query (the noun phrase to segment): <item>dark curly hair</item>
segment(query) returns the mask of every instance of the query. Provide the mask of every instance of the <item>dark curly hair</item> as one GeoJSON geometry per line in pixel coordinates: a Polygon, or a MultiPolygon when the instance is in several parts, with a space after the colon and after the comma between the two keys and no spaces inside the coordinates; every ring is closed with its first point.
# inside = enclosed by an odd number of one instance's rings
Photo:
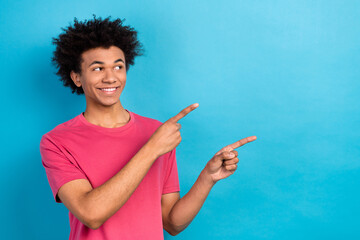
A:
{"type": "Polygon", "coordinates": [[[72,89],[72,93],[76,92],[79,95],[84,93],[82,87],[77,87],[73,82],[70,76],[70,72],[73,71],[77,73],[81,73],[81,57],[82,53],[88,50],[99,47],[108,48],[112,46],[119,47],[124,52],[126,71],[129,69],[129,65],[134,65],[134,57],[142,55],[143,50],[141,44],[137,39],[137,33],[131,26],[123,26],[124,19],[116,19],[112,22],[109,16],[103,20],[93,15],[93,19],[82,22],[79,22],[75,16],[74,20],[74,24],[66,28],[61,28],[64,32],[57,37],[59,38],[53,38],[53,44],[56,45],[56,49],[53,54],[52,62],[58,70],[56,74],[61,77],[64,86],[68,86],[72,89]]]}

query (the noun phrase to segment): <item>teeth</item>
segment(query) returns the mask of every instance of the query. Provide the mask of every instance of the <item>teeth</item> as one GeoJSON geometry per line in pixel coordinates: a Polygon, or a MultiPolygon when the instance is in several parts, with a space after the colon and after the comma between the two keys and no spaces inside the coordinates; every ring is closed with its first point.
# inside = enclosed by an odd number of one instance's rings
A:
{"type": "Polygon", "coordinates": [[[100,90],[107,91],[114,91],[117,89],[115,88],[104,88],[100,90]]]}

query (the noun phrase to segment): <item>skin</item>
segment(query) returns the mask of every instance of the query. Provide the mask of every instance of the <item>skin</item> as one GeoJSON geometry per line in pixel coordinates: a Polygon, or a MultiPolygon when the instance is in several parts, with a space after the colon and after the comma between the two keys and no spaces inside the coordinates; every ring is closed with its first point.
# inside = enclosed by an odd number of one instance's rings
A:
{"type": "Polygon", "coordinates": [[[119,99],[126,83],[126,78],[125,57],[123,51],[116,47],[113,46],[108,49],[98,48],[92,49],[87,51],[82,54],[81,73],[75,73],[73,70],[70,75],[75,85],[83,88],[86,100],[86,109],[84,113],[85,118],[91,123],[104,127],[111,128],[123,126],[130,120],[130,115],[123,107],[119,99]],[[114,86],[119,87],[114,94],[109,95],[102,92],[99,88],[114,87],[114,86]]]}
{"type": "MultiPolygon", "coordinates": [[[[109,218],[119,210],[132,194],[157,158],[162,155],[174,149],[181,141],[181,124],[177,122],[200,105],[196,103],[189,106],[162,124],[154,133],[148,141],[120,171],[102,185],[94,189],[86,179],[77,179],[64,184],[59,190],[58,195],[66,207],[83,223],[91,229],[97,229],[109,218]]],[[[82,54],[81,73],[70,72],[71,77],[76,85],[83,88],[87,103],[84,117],[91,123],[104,127],[113,128],[123,126],[130,120],[130,116],[120,103],[120,96],[125,86],[126,80],[125,58],[121,49],[113,46],[107,49],[99,48],[88,50],[82,54]],[[110,95],[104,94],[99,88],[109,87],[118,86],[117,93],[110,95]]],[[[163,224],[164,229],[172,235],[178,234],[188,226],[200,210],[210,191],[217,181],[228,177],[236,171],[238,161],[238,153],[235,149],[247,143],[255,140],[257,136],[251,136],[240,140],[221,149],[209,160],[189,192],[181,198],[179,192],[170,193],[162,195],[161,201],[163,224]]]]}

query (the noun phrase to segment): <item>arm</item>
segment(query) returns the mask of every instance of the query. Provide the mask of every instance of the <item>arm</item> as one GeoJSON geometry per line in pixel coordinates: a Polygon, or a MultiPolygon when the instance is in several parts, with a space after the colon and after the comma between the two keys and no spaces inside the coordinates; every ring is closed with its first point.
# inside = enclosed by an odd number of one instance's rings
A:
{"type": "Polygon", "coordinates": [[[200,210],[210,191],[217,181],[226,178],[235,172],[239,159],[237,158],[238,154],[234,149],[256,139],[256,137],[249,137],[227,146],[222,149],[209,161],[188,193],[180,199],[179,194],[177,193],[162,195],[162,204],[164,229],[172,235],[176,235],[185,229],[191,222],[200,210]]]}
{"type": "Polygon", "coordinates": [[[103,223],[120,209],[130,197],[146,174],[157,157],[154,151],[149,146],[145,145],[139,151],[117,174],[100,186],[94,189],[91,186],[88,180],[84,179],[80,179],[68,182],[61,187],[58,192],[58,196],[67,208],[82,222],[87,226],[93,229],[99,228],[103,223]]]}
{"type": "Polygon", "coordinates": [[[185,229],[191,222],[200,210],[214,184],[210,179],[207,179],[206,175],[203,170],[192,187],[187,194],[180,199],[179,193],[174,193],[166,194],[162,195],[163,226],[166,231],[173,236],[176,235],[185,229]]]}
{"type": "Polygon", "coordinates": [[[110,179],[100,186],[94,189],[92,188],[90,183],[85,179],[80,179],[68,182],[61,187],[58,192],[58,196],[71,213],[87,226],[93,229],[99,228],[103,223],[120,209],[130,197],[146,174],[156,159],[160,156],[172,150],[181,142],[180,129],[177,121],[196,108],[194,105],[190,105],[178,114],[161,125],[150,138],[149,140],[121,170],[110,179]]]}

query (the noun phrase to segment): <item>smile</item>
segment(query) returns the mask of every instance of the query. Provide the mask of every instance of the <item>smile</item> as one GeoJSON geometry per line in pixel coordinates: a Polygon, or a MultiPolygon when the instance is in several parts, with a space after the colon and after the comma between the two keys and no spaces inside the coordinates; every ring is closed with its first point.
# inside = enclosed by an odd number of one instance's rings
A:
{"type": "Polygon", "coordinates": [[[111,94],[115,92],[117,92],[115,91],[119,88],[117,87],[113,87],[115,88],[100,88],[98,89],[107,94],[111,94]]]}

